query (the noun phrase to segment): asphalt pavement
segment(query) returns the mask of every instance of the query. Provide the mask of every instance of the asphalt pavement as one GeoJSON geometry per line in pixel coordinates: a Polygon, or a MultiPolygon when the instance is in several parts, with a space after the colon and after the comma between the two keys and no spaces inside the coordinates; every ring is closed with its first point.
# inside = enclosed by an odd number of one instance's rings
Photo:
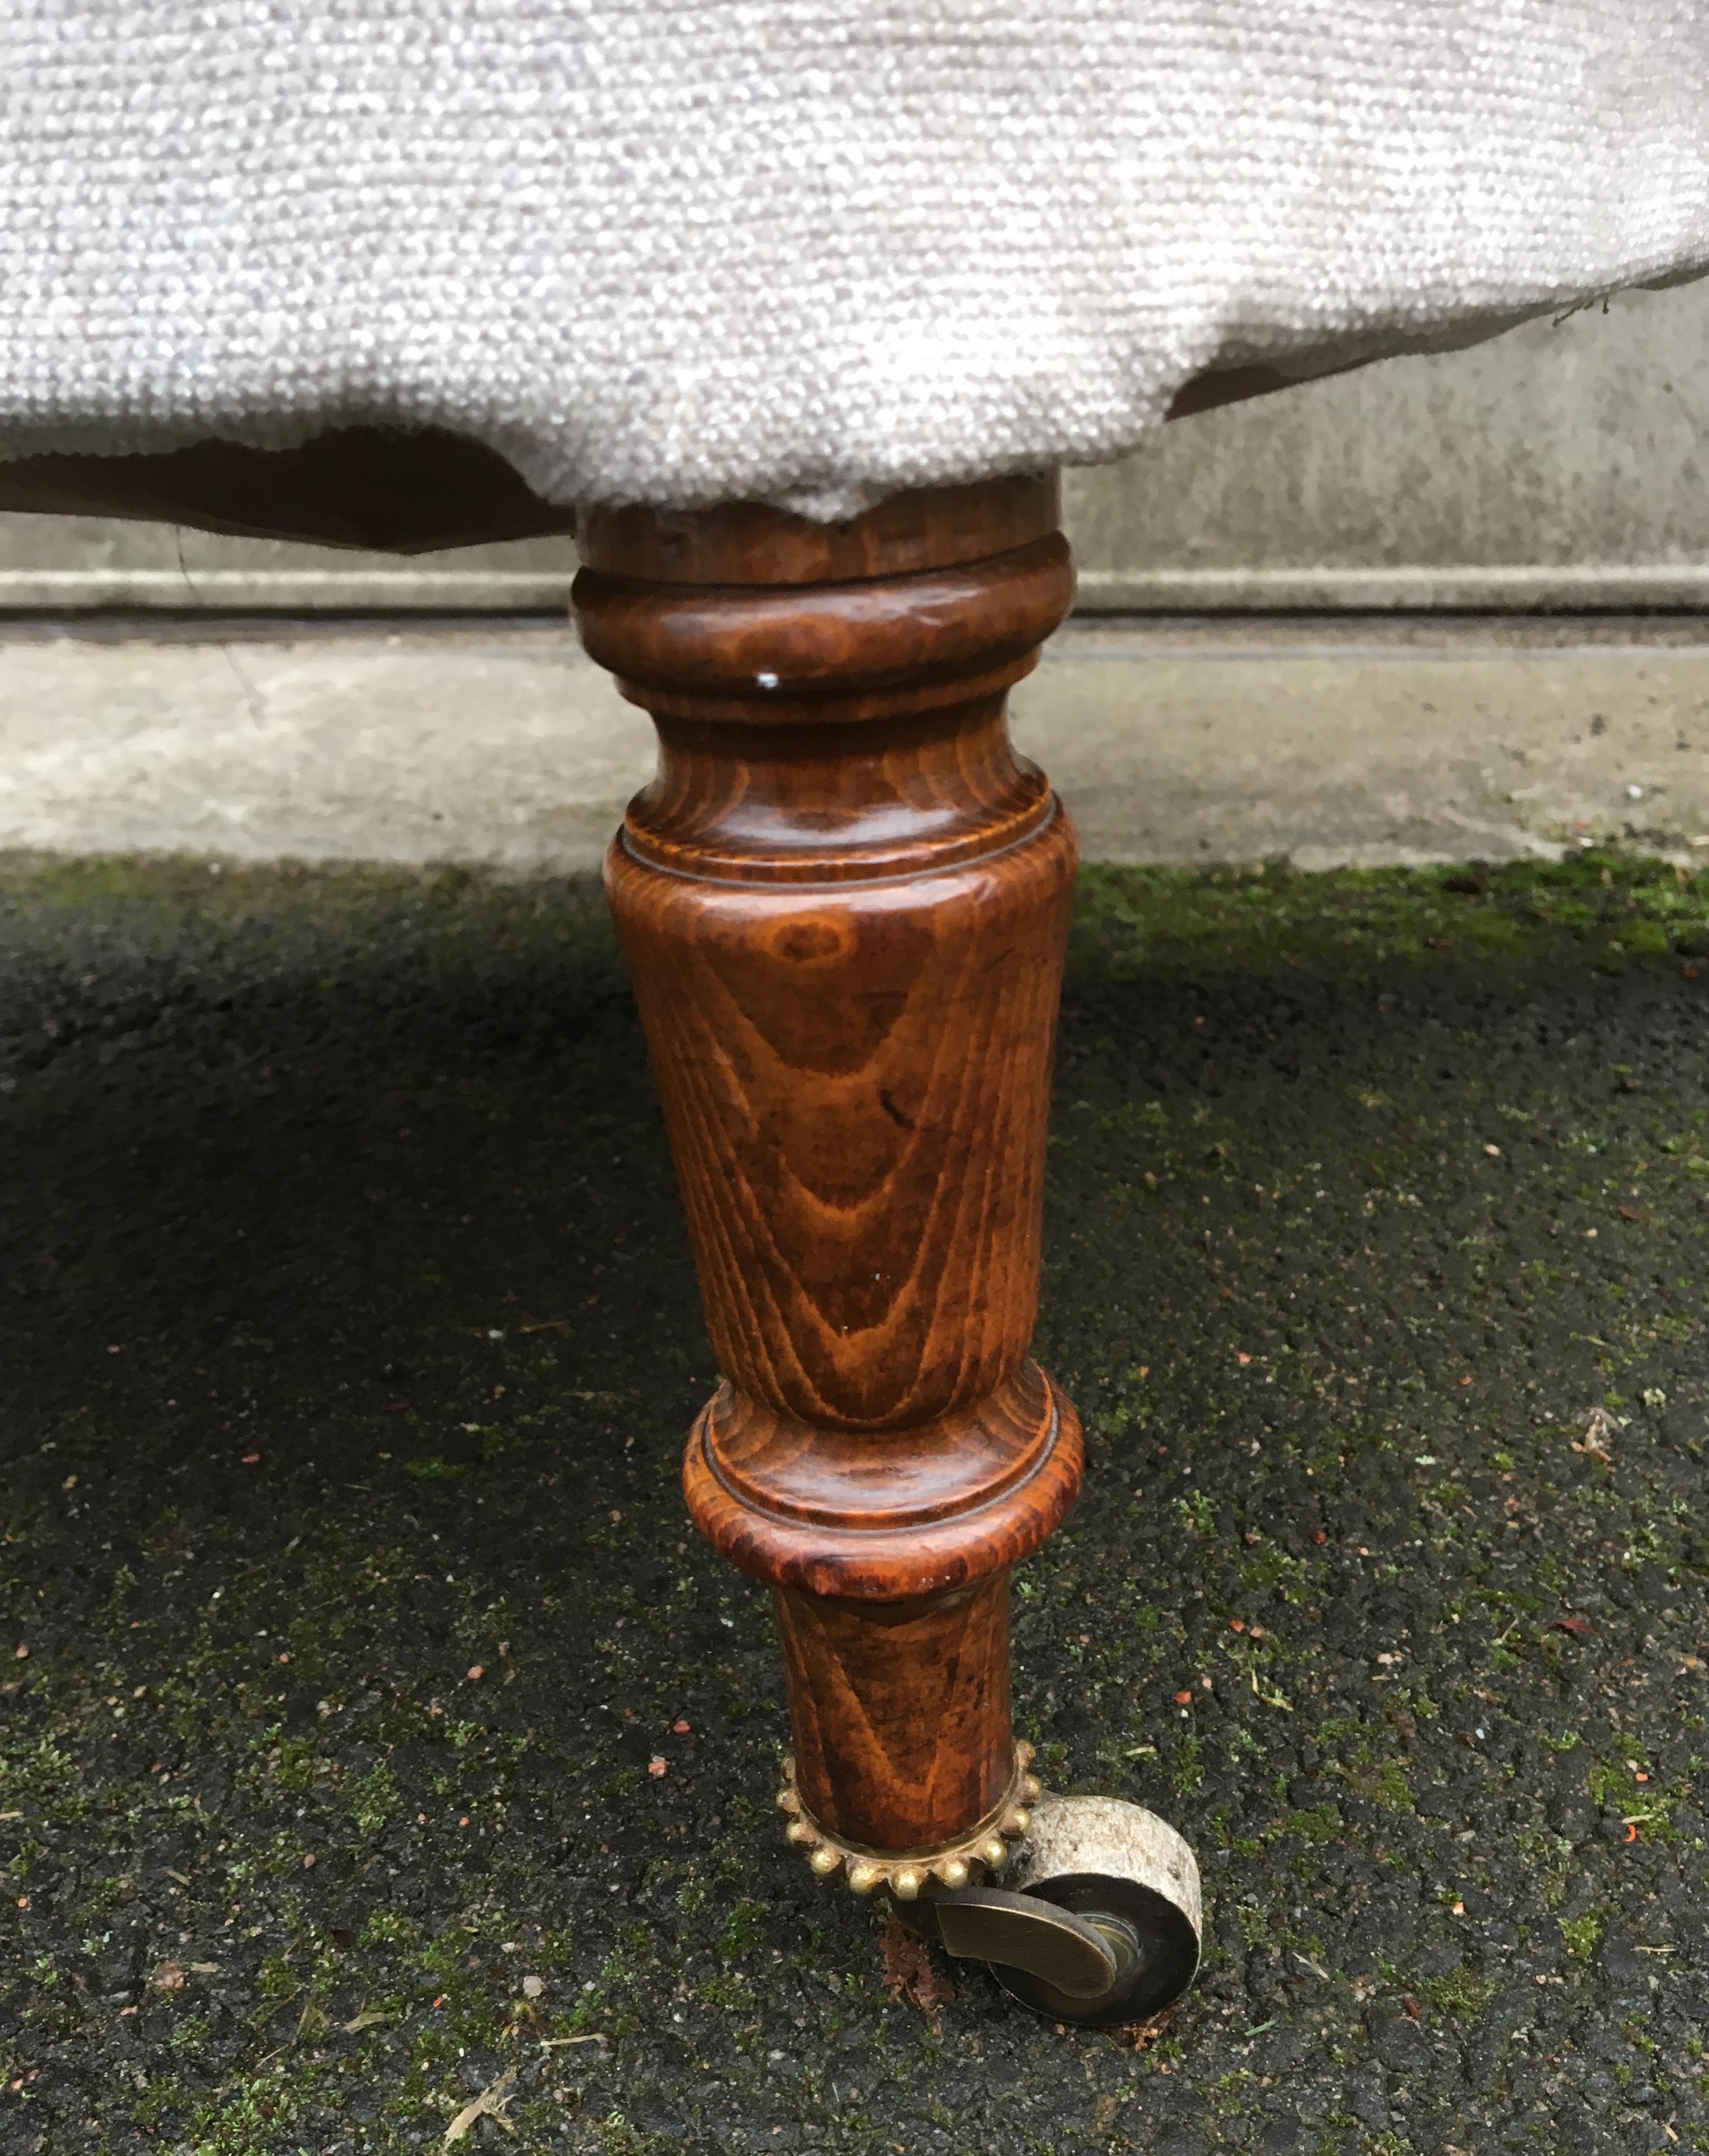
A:
{"type": "Polygon", "coordinates": [[[690,1534],[676,1480],[682,1434],[714,1375],[641,1040],[602,905],[586,884],[391,870],[13,861],[0,886],[0,2150],[6,2156],[339,2156],[448,2147],[703,2156],[732,2151],[1440,2156],[1709,2149],[1709,876],[1591,851],[1564,865],[1338,873],[1099,868],[1084,877],[1058,1057],[1039,1353],[1082,1407],[1091,1460],[1078,1512],[1016,1579],[1016,1708],[1049,1782],[1147,1803],[1194,1841],[1206,1875],[1209,1946],[1200,1983],[1167,2025],[1111,2038],[1032,2020],[970,1965],[904,1969],[879,1916],[785,1849],[771,1799],[785,1728],[768,1606],[690,1534]]]}

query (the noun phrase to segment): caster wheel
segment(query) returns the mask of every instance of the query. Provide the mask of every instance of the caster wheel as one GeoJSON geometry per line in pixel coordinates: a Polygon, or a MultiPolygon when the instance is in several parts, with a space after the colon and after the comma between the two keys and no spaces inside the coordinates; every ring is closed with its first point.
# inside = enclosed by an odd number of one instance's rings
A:
{"type": "Polygon", "coordinates": [[[1019,2001],[1047,2018],[1086,2026],[1114,2026],[1147,2020],[1184,1994],[1197,1972],[1202,1931],[1199,1867],[1187,1843],[1165,1822],[1139,1806],[1105,1797],[1045,1797],[1037,1804],[1005,1888],[978,1887],[935,1897],[932,1904],[942,1943],[950,1953],[988,1960],[999,1982],[1019,2001]]]}

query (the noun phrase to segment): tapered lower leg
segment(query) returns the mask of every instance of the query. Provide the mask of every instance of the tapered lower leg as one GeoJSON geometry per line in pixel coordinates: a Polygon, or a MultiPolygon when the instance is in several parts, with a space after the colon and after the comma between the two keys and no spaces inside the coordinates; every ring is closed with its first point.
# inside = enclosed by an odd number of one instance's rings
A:
{"type": "Polygon", "coordinates": [[[1003,1568],[959,1589],[894,1602],[862,1602],[777,1589],[777,1607],[789,1681],[795,1783],[815,1819],[842,1841],[864,1850],[914,1853],[945,1841],[946,1821],[958,1835],[997,1819],[1011,1786],[1013,1763],[1010,1718],[1007,1569],[1003,1568]]]}
{"type": "Polygon", "coordinates": [[[821,1869],[907,1892],[997,1861],[1028,1794],[1008,1714],[1007,1570],[1054,1527],[1078,1489],[1081,1445],[1073,1409],[1027,1356],[1036,1312],[1048,1081],[1075,850],[1071,824],[1038,773],[1009,747],[1004,695],[1067,607],[1072,580],[1048,485],[1024,480],[898,499],[848,526],[824,528],[761,509],[675,516],[626,511],[588,521],[576,597],[585,644],[657,721],[661,758],[608,856],[607,880],[672,1136],[723,1384],[690,1434],[684,1478],[692,1512],[718,1548],[775,1590],[795,1739],[790,1832],[821,1869]]]}

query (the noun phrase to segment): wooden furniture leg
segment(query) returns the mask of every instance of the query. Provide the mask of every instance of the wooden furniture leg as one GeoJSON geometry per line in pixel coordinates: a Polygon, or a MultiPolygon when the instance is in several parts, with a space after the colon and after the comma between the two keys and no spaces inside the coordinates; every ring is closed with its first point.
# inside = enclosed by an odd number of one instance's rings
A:
{"type": "Polygon", "coordinates": [[[722,1382],[689,1435],[684,1477],[692,1514],[718,1549],[774,1589],[787,1671],[795,1755],[781,1804],[816,1871],[901,1897],[959,1887],[1003,1861],[1037,1793],[1010,1725],[1007,1572],[1058,1525],[1078,1490],[1083,1455],[1074,1409],[1027,1355],[1036,1312],[1048,1080],[1076,845],[1072,824],[1039,772],[1011,749],[1005,696],[1069,606],[1073,577],[1052,480],[1030,477],[897,497],[851,523],[827,528],[766,509],[600,512],[583,521],[574,602],[586,649],[656,721],[660,764],[609,852],[606,882],[638,998],[681,1180],[722,1382]]]}

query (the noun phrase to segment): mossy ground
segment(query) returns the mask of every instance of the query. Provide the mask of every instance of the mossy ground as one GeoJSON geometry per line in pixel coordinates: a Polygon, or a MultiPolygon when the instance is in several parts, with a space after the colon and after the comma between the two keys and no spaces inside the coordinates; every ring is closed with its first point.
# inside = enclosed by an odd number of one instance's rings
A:
{"type": "Polygon", "coordinates": [[[476,2093],[503,2090],[463,2145],[577,2151],[1260,2151],[1260,2156],[1709,2148],[1709,1830],[1704,1823],[1709,1664],[1709,880],[1593,855],[1559,868],[1332,875],[1090,870],[1077,922],[1059,1058],[1041,1353],[1083,1407],[1092,1459],[1080,1510],[1017,1581],[1017,1712],[1054,1782],[1145,1800],[1185,1829],[1205,1864],[1212,1944],[1202,1981],[1166,2035],[1142,2052],[1028,2020],[970,1969],[935,2022],[883,1994],[875,1917],[781,1849],[770,1802],[783,1724],[767,1607],[687,1533],[675,1475],[680,1435],[713,1373],[641,1039],[601,906],[581,888],[430,876],[98,865],[0,877],[0,1403],[5,1453],[0,1729],[0,2150],[254,2156],[435,2146],[476,2093]]]}

